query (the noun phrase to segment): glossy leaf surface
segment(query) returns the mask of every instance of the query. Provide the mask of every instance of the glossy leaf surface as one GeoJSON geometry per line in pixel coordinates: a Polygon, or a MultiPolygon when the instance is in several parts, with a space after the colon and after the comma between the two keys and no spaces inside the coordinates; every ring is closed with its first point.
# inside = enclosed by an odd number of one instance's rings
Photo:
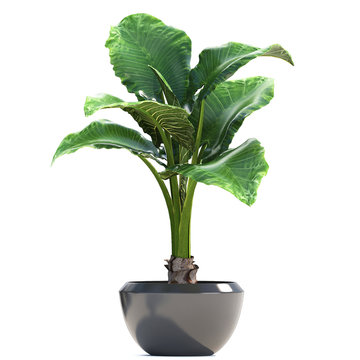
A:
{"type": "Polygon", "coordinates": [[[63,155],[72,153],[83,147],[91,147],[99,149],[104,148],[124,148],[129,150],[135,154],[140,154],[151,157],[157,160],[160,156],[157,148],[153,144],[152,142],[146,139],[138,132],[132,129],[113,123],[108,120],[100,120],[93,122],[81,131],[67,136],[63,139],[55,153],[53,158],[53,162],[59,157],[63,155]]]}
{"type": "Polygon", "coordinates": [[[255,202],[258,188],[262,177],[266,175],[268,169],[268,165],[265,160],[264,155],[264,150],[259,141],[255,139],[250,139],[238,147],[227,151],[214,160],[206,164],[194,165],[190,164],[178,165],[168,169],[176,172],[200,182],[210,185],[216,185],[230,192],[240,200],[250,206],[255,202]]]}
{"type": "Polygon", "coordinates": [[[115,97],[104,94],[100,94],[93,97],[87,96],[84,108],[87,115],[92,115],[95,111],[106,108],[120,108],[130,114],[138,123],[145,133],[150,135],[155,145],[159,147],[161,143],[161,138],[158,130],[157,125],[161,127],[164,131],[171,135],[177,142],[187,148],[191,149],[193,145],[193,137],[194,130],[193,126],[188,119],[189,114],[184,109],[177,107],[152,101],[128,102],[124,102],[120,99],[116,102],[115,97]]]}
{"type": "Polygon", "coordinates": [[[188,94],[190,100],[198,89],[202,88],[198,97],[198,101],[204,98],[220,83],[224,81],[234,74],[238,69],[259,56],[270,56],[282,59],[293,65],[290,54],[278,44],[272,45],[263,49],[239,43],[230,42],[222,46],[204,49],[199,56],[199,62],[195,68],[191,70],[190,77],[189,93],[188,94]]]}
{"type": "Polygon", "coordinates": [[[137,95],[139,100],[143,100],[144,98],[151,99],[161,102],[161,87],[155,75],[148,65],[152,66],[159,71],[169,84],[172,90],[181,103],[185,98],[190,68],[191,41],[185,32],[166,25],[160,20],[147,14],[140,13],[125,17],[118,25],[111,28],[109,37],[105,46],[109,49],[111,62],[113,66],[115,73],[121,80],[123,84],[127,87],[128,91],[137,95]]]}
{"type": "MultiPolygon", "coordinates": [[[[242,80],[228,81],[219,84],[213,92],[205,99],[204,118],[201,143],[207,145],[202,158],[203,162],[207,162],[228,149],[231,142],[235,134],[241,126],[245,118],[253,112],[261,108],[269,103],[273,96],[274,83],[273,79],[262,77],[254,77],[242,80]]],[[[199,106],[196,105],[189,119],[197,130],[199,115],[199,106]]]]}

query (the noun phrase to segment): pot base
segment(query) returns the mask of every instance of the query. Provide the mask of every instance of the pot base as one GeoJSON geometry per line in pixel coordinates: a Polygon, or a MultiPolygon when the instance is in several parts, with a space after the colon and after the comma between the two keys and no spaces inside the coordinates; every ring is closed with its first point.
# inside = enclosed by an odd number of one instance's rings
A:
{"type": "Polygon", "coordinates": [[[243,291],[236,282],[210,282],[204,281],[193,284],[171,284],[159,281],[150,282],[127,282],[120,291],[120,297],[126,324],[132,336],[142,349],[151,355],[166,356],[208,356],[214,354],[225,344],[232,334],[237,324],[239,318],[243,300],[243,291]]]}

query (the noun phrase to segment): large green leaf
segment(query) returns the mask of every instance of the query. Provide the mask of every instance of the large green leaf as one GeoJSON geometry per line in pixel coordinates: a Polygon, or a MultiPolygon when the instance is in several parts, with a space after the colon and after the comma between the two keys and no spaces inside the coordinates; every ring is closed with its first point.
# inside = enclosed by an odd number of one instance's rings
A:
{"type": "Polygon", "coordinates": [[[185,98],[190,68],[191,46],[191,41],[185,32],[165,25],[163,22],[156,18],[147,14],[135,14],[126,17],[116,26],[111,28],[109,37],[105,46],[110,50],[110,58],[116,75],[121,79],[123,84],[127,87],[128,91],[136,94],[139,100],[148,99],[154,99],[161,102],[161,87],[156,77],[148,65],[152,66],[159,71],[169,84],[172,90],[181,103],[185,98]]]}
{"type": "Polygon", "coordinates": [[[259,56],[270,56],[282,59],[293,65],[293,62],[289,53],[278,44],[272,45],[263,49],[239,43],[230,42],[222,46],[204,49],[199,56],[199,62],[195,68],[191,70],[190,77],[190,82],[188,96],[190,102],[192,97],[198,89],[202,88],[197,100],[199,101],[206,97],[218,84],[224,81],[234,74],[238,69],[253,59],[259,56]]]}
{"type": "Polygon", "coordinates": [[[268,169],[268,165],[265,160],[264,155],[264,149],[256,139],[249,139],[237,148],[229,150],[222,154],[216,159],[206,164],[194,165],[190,164],[178,165],[167,169],[176,172],[200,182],[210,185],[216,185],[228,191],[237,197],[241,201],[250,206],[255,202],[258,188],[262,177],[266,175],[268,169]]]}
{"type": "Polygon", "coordinates": [[[161,138],[157,126],[159,126],[174,138],[175,141],[187,148],[192,149],[193,143],[194,130],[193,126],[188,119],[189,114],[184,109],[177,107],[152,101],[128,102],[124,102],[119,98],[117,102],[115,97],[105,94],[99,94],[93,97],[87,96],[84,108],[86,115],[91,115],[96,111],[105,108],[120,108],[130,114],[138,123],[145,133],[150,135],[155,145],[159,147],[161,143],[161,138]]]}
{"type": "MultiPolygon", "coordinates": [[[[208,162],[221,153],[227,150],[235,134],[242,124],[245,118],[253,112],[268,104],[272,98],[274,86],[273,79],[262,77],[253,77],[242,80],[228,81],[221,83],[205,99],[204,115],[202,135],[202,143],[208,144],[202,158],[203,162],[208,162]]],[[[198,125],[199,115],[199,105],[196,105],[189,119],[193,124],[196,130],[198,125]]]]}
{"type": "Polygon", "coordinates": [[[67,136],[63,139],[55,153],[52,162],[62,155],[72,153],[83,147],[104,148],[124,148],[129,150],[133,153],[137,155],[141,154],[152,158],[162,164],[159,160],[160,155],[157,148],[153,144],[152,142],[146,139],[138,132],[132,129],[113,123],[108,120],[99,120],[93,122],[81,131],[67,136]]]}

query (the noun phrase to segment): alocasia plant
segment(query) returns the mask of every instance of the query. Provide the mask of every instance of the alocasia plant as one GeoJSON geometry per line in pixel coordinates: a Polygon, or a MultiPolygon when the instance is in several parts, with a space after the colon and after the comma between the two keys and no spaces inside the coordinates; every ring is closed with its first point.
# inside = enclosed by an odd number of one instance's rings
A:
{"type": "Polygon", "coordinates": [[[53,157],[53,161],[62,155],[74,152],[85,146],[96,148],[125,148],[142,160],[156,178],[165,199],[171,223],[172,254],[167,266],[169,283],[195,283],[197,269],[190,251],[190,225],[193,197],[197,182],[218,186],[228,191],[249,206],[255,202],[258,187],[262,178],[267,173],[268,165],[264,157],[264,150],[258,140],[250,139],[234,149],[229,148],[233,138],[247,116],[269,103],[273,96],[273,79],[258,76],[241,80],[227,81],[238,69],[253,59],[262,56],[270,56],[282,59],[293,65],[290,54],[277,44],[262,48],[231,42],[219,47],[207,48],[200,53],[198,65],[190,69],[191,41],[185,32],[166,25],[158,19],[147,14],[135,14],[126,17],[116,26],[112,27],[105,46],[109,49],[111,63],[115,72],[130,93],[134,93],[138,101],[127,102],[109,94],[101,94],[87,97],[84,108],[85,115],[89,116],[102,109],[109,108],[118,108],[130,114],[146,134],[150,136],[151,141],[137,131],[107,120],[96,120],[80,132],[71,134],[64,138],[53,157]],[[159,172],[154,165],[163,167],[159,172]]]}

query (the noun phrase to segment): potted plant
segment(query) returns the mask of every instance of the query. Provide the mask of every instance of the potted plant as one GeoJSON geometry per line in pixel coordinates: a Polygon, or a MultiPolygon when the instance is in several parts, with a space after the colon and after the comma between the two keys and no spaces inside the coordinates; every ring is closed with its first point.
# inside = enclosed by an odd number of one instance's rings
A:
{"type": "Polygon", "coordinates": [[[293,65],[290,54],[278,44],[260,48],[233,42],[217,47],[204,49],[199,56],[199,61],[195,68],[190,69],[191,41],[185,32],[166,25],[158,19],[147,14],[136,14],[125,17],[117,26],[112,27],[106,44],[115,73],[130,93],[134,93],[138,101],[127,102],[106,93],[87,97],[84,108],[87,117],[104,108],[118,108],[129,113],[149,138],[139,132],[108,120],[96,120],[79,132],[66,136],[56,151],[52,161],[63,155],[74,152],[83,147],[126,149],[139,158],[147,166],[159,185],[165,200],[170,220],[172,253],[166,265],[169,281],[127,282],[120,292],[125,319],[130,332],[143,349],[152,355],[211,355],[224,345],[236,326],[241,308],[243,292],[236,282],[198,282],[196,278],[198,268],[190,251],[190,223],[194,192],[198,182],[218,186],[228,191],[250,207],[255,201],[258,187],[262,178],[267,173],[268,165],[264,157],[264,150],[257,139],[250,139],[234,149],[229,148],[231,141],[247,116],[269,103],[273,96],[273,79],[258,76],[241,80],[227,81],[238,69],[257,57],[270,56],[282,59],[293,65]]]}

